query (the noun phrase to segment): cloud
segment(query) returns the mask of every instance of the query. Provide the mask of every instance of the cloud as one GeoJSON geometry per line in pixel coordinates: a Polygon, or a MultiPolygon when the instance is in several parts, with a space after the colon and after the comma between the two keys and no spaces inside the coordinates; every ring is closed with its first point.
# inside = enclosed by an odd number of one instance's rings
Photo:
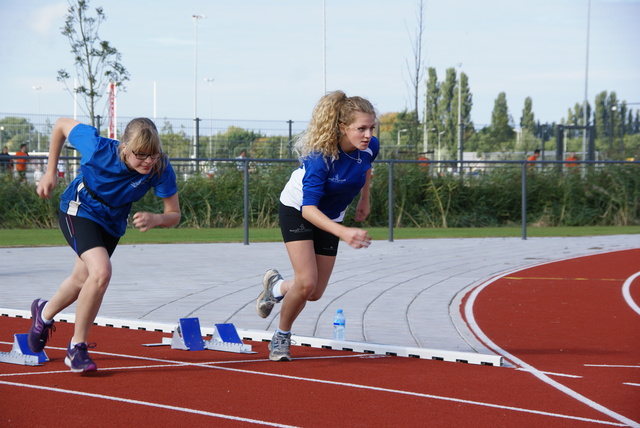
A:
{"type": "Polygon", "coordinates": [[[64,16],[66,13],[68,8],[68,4],[64,2],[39,8],[33,12],[28,22],[29,28],[42,36],[48,37],[53,34],[58,33],[60,28],[64,25],[64,16]]]}

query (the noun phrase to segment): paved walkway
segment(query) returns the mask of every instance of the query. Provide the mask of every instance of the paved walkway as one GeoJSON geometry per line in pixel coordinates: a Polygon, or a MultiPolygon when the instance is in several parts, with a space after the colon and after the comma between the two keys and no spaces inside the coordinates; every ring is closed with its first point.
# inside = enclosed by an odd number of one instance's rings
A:
{"type": "MultiPolygon", "coordinates": [[[[316,302],[309,302],[294,326],[293,332],[298,335],[331,338],[332,318],[337,308],[344,309],[347,319],[347,339],[374,343],[467,352],[487,352],[468,332],[459,316],[460,300],[468,289],[506,271],[554,260],[639,247],[639,235],[569,238],[528,238],[438,239],[375,241],[368,249],[354,250],[342,243],[332,279],[323,298],[316,302]]],[[[212,327],[216,323],[231,322],[239,329],[272,331],[277,327],[279,305],[268,319],[259,318],[255,310],[255,300],[261,289],[261,280],[265,270],[274,266],[288,279],[292,272],[283,243],[254,243],[246,246],[239,244],[142,245],[120,245],[113,257],[114,273],[99,315],[105,317],[176,324],[181,317],[198,317],[202,327],[212,327]]],[[[41,248],[0,248],[0,308],[27,310],[35,297],[49,298],[71,270],[74,253],[67,247],[41,248]]],[[[74,313],[74,308],[70,307],[64,313],[74,313]]]]}

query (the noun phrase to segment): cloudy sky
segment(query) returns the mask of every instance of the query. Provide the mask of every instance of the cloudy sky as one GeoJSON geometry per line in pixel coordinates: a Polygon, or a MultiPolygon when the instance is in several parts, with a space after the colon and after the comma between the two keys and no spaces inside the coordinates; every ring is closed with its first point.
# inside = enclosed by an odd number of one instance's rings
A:
{"type": "MultiPolygon", "coordinates": [[[[119,117],[193,118],[194,110],[200,118],[308,121],[313,106],[325,90],[341,89],[350,95],[360,95],[370,99],[381,113],[401,111],[412,106],[407,64],[412,64],[412,41],[416,37],[418,0],[248,0],[242,1],[90,0],[91,7],[102,6],[107,17],[99,35],[118,49],[131,78],[117,102],[119,117]],[[326,45],[323,36],[323,16],[326,16],[326,45]],[[197,77],[194,49],[197,29],[197,77]],[[195,22],[191,15],[205,15],[195,22]]],[[[472,120],[478,125],[488,124],[497,94],[505,91],[511,115],[518,124],[526,96],[532,97],[535,117],[543,122],[559,121],[567,116],[567,110],[584,99],[587,57],[588,9],[591,4],[587,92],[590,103],[600,91],[616,92],[619,99],[640,104],[640,0],[501,0],[426,0],[424,46],[424,66],[436,68],[439,79],[444,79],[446,69],[459,65],[468,76],[473,99],[472,120]]],[[[0,0],[0,113],[74,115],[73,98],[56,79],[57,69],[75,70],[68,40],[60,32],[68,5],[67,1],[37,0],[22,1],[0,0]]],[[[98,105],[106,115],[106,99],[98,105]]]]}

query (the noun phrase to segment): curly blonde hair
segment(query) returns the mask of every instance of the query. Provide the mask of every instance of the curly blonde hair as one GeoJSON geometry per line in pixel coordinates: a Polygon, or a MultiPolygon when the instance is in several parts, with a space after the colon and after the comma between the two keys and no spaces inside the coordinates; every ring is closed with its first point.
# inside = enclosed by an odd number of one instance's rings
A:
{"type": "Polygon", "coordinates": [[[347,97],[345,93],[338,90],[326,94],[322,97],[314,108],[311,121],[306,131],[297,137],[294,148],[301,157],[308,156],[311,152],[316,152],[332,159],[338,159],[338,145],[340,137],[340,124],[347,126],[355,120],[355,113],[371,114],[376,118],[376,112],[373,106],[368,100],[358,96],[347,97]]]}
{"type": "Polygon", "coordinates": [[[131,120],[127,125],[121,138],[120,149],[120,159],[126,164],[126,156],[124,148],[128,147],[130,151],[150,154],[153,155],[160,153],[161,154],[157,161],[152,167],[151,174],[161,176],[168,162],[167,155],[163,153],[161,141],[156,126],[153,121],[147,118],[141,117],[131,120]]]}

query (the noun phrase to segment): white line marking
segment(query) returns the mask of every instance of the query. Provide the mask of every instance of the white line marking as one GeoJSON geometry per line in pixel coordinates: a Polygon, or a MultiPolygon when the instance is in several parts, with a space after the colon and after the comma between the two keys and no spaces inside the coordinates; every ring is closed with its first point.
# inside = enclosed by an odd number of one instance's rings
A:
{"type": "Polygon", "coordinates": [[[10,382],[0,381],[0,384],[23,387],[52,392],[62,393],[102,399],[113,401],[139,405],[159,408],[200,415],[245,422],[276,427],[293,428],[298,428],[291,425],[280,424],[264,421],[204,411],[193,409],[143,401],[110,396],[102,394],[98,394],[68,390],[57,388],[10,382]]]}
{"type": "MultiPolygon", "coordinates": [[[[577,378],[581,378],[584,376],[566,374],[560,373],[549,372],[545,371],[546,372],[541,372],[548,375],[562,377],[577,378]]],[[[529,372],[529,370],[525,368],[518,368],[515,370],[529,372]]]]}
{"type": "Polygon", "coordinates": [[[640,384],[627,382],[623,382],[624,385],[635,386],[636,386],[640,387],[640,384]]]}
{"type": "Polygon", "coordinates": [[[640,368],[640,365],[607,365],[601,364],[603,365],[589,364],[584,364],[584,366],[589,367],[598,367],[617,368],[640,368]]]}
{"type": "MultiPolygon", "coordinates": [[[[520,267],[495,277],[473,289],[468,299],[464,309],[466,318],[470,328],[476,335],[487,347],[491,348],[512,362],[528,370],[535,376],[544,382],[579,401],[621,422],[626,425],[636,428],[640,428],[640,424],[588,398],[552,379],[542,372],[499,347],[485,335],[476,322],[473,312],[473,305],[479,293],[485,288],[502,277],[507,276],[527,268],[520,267]]],[[[544,263],[535,266],[541,266],[547,264],[555,263],[556,261],[544,263]]]]}
{"type": "Polygon", "coordinates": [[[627,303],[636,313],[640,315],[640,308],[635,302],[632,297],[630,293],[630,287],[632,282],[639,276],[640,276],[640,272],[638,272],[627,279],[623,284],[622,291],[624,298],[627,303]]]}
{"type": "MultiPolygon", "coordinates": [[[[565,419],[575,420],[614,426],[624,426],[624,424],[555,413],[515,407],[429,394],[412,392],[365,385],[333,381],[270,373],[219,366],[218,364],[227,362],[190,363],[188,362],[112,353],[99,353],[104,355],[150,361],[156,361],[163,364],[157,365],[103,368],[99,371],[112,370],[126,370],[155,369],[159,367],[198,367],[229,371],[245,374],[262,376],[266,376],[299,381],[341,386],[374,391],[378,391],[444,401],[461,403],[524,413],[528,413],[565,419]]],[[[65,373],[75,376],[78,375],[66,370],[62,371],[37,372],[13,374],[0,374],[0,377],[65,373]]],[[[79,395],[85,395],[81,392],[61,390],[43,387],[41,389],[59,392],[66,392],[79,395]]],[[[0,383],[11,385],[39,388],[33,385],[9,382],[0,380],[0,383]]],[[[119,401],[139,403],[135,400],[121,399],[116,397],[103,396],[104,398],[119,401]]],[[[157,406],[152,403],[138,402],[142,404],[157,406]]],[[[187,412],[200,412],[187,408],[187,412]]],[[[101,396],[87,394],[86,395],[101,398],[101,396]]],[[[366,358],[370,356],[357,355],[361,358],[366,358]]],[[[250,363],[257,360],[245,360],[250,363]]],[[[175,409],[182,411],[182,407],[175,409]]],[[[165,408],[172,408],[170,405],[165,408]]]]}

